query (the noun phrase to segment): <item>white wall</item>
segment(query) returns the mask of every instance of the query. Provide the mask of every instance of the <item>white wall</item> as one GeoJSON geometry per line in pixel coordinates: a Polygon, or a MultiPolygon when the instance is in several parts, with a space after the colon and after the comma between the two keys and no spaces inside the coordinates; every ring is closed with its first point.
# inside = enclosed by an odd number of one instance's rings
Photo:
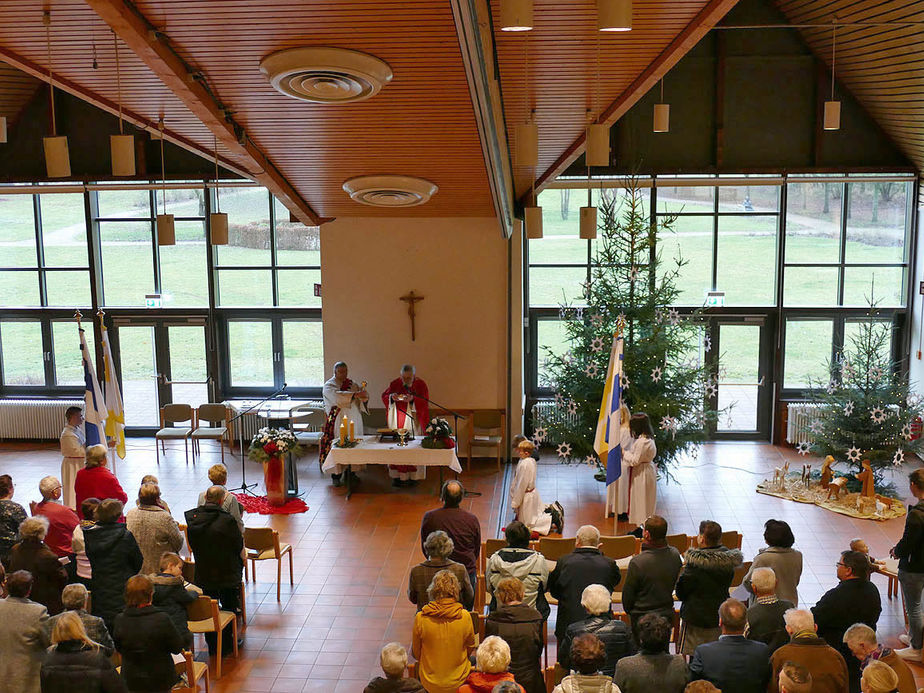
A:
{"type": "Polygon", "coordinates": [[[379,396],[404,362],[414,363],[420,376],[428,383],[432,400],[451,408],[485,409],[506,407],[506,337],[507,245],[494,218],[350,218],[338,219],[322,226],[321,247],[325,370],[329,373],[336,360],[347,361],[353,380],[367,380],[377,406],[381,406],[379,396]],[[412,343],[406,303],[398,299],[412,290],[426,298],[416,305],[417,339],[412,343]]]}

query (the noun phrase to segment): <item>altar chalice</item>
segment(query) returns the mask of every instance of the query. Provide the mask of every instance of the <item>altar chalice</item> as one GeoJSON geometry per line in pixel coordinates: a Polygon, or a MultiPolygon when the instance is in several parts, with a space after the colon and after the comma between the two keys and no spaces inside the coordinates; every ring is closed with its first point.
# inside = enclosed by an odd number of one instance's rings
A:
{"type": "Polygon", "coordinates": [[[398,446],[403,447],[407,446],[408,444],[407,440],[408,436],[408,429],[402,428],[397,430],[398,440],[398,446]]]}

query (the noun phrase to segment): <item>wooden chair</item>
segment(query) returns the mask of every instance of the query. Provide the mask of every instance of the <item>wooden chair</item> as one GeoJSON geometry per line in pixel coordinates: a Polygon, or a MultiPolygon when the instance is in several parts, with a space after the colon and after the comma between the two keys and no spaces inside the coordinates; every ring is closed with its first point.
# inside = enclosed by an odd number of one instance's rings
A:
{"type": "MultiPolygon", "coordinates": [[[[184,559],[182,570],[182,575],[183,579],[190,583],[195,584],[195,563],[191,560],[184,559]]],[[[246,595],[244,582],[242,580],[240,590],[240,604],[242,625],[242,629],[246,629],[247,625],[246,612],[246,595]]]]}
{"type": "Polygon", "coordinates": [[[174,403],[165,405],[160,410],[160,428],[155,434],[155,451],[157,463],[161,462],[157,450],[157,442],[160,442],[161,451],[165,456],[165,440],[183,440],[187,465],[189,461],[189,451],[188,447],[189,439],[193,429],[194,421],[193,408],[187,404],[174,403]],[[187,422],[191,425],[186,427],[182,426],[177,427],[171,424],[187,422]]]}
{"type": "Polygon", "coordinates": [[[602,545],[601,550],[604,555],[615,560],[625,558],[640,553],[641,540],[632,535],[626,535],[624,536],[601,536],[600,540],[602,545]]]}
{"type": "MultiPolygon", "coordinates": [[[[269,527],[258,528],[244,527],[244,544],[247,551],[246,555],[251,564],[251,575],[256,582],[256,575],[255,571],[256,561],[271,560],[277,560],[277,601],[281,601],[281,589],[282,557],[288,553],[289,561],[290,585],[294,585],[293,558],[293,550],[290,544],[280,542],[279,532],[269,527]]],[[[245,560],[245,578],[247,578],[247,569],[245,560]]]]}
{"type": "Polygon", "coordinates": [[[311,406],[300,406],[290,411],[290,427],[300,444],[311,446],[319,446],[322,435],[322,430],[326,420],[326,414],[323,408],[311,406]]]}
{"type": "Polygon", "coordinates": [[[741,549],[743,540],[743,535],[736,531],[728,531],[722,533],[721,543],[729,549],[741,549]]]}
{"type": "Polygon", "coordinates": [[[576,545],[576,538],[560,538],[540,537],[538,544],[538,550],[547,560],[556,562],[562,557],[573,551],[576,545]]]}
{"type": "Polygon", "coordinates": [[[690,547],[691,543],[691,538],[685,534],[673,534],[671,535],[667,535],[666,540],[668,545],[677,549],[682,557],[690,547]]]}
{"type": "Polygon", "coordinates": [[[216,647],[216,679],[220,679],[221,675],[223,629],[231,623],[232,630],[234,658],[238,658],[238,634],[237,621],[233,612],[220,611],[217,600],[213,599],[206,595],[200,595],[197,600],[187,605],[188,627],[191,633],[195,634],[216,633],[217,642],[216,647]]]}
{"type": "Polygon", "coordinates": [[[501,468],[501,458],[505,451],[505,413],[500,410],[473,411],[469,433],[469,452],[467,466],[469,470],[473,456],[475,448],[491,448],[495,450],[498,472],[501,468]]]}
{"type": "Polygon", "coordinates": [[[544,675],[547,693],[552,693],[555,687],[560,684],[563,678],[568,675],[568,672],[556,662],[553,666],[549,666],[544,671],[544,675]]]}
{"type": "Polygon", "coordinates": [[[208,668],[208,663],[194,661],[191,651],[184,650],[182,653],[185,661],[176,663],[176,670],[178,674],[185,674],[188,685],[182,685],[182,681],[171,689],[173,693],[199,693],[199,680],[204,678],[205,684],[205,693],[209,693],[210,688],[208,668]]]}
{"type": "Polygon", "coordinates": [[[729,590],[730,595],[738,586],[742,585],[745,576],[749,570],[752,564],[752,561],[747,561],[735,568],[733,578],[729,590]]]}
{"type": "Polygon", "coordinates": [[[231,443],[229,430],[230,426],[230,409],[223,404],[219,403],[206,403],[199,406],[195,411],[195,424],[190,436],[192,441],[193,459],[200,453],[200,440],[218,440],[221,451],[221,461],[224,465],[224,440],[227,436],[229,448],[231,443]],[[205,426],[200,425],[202,421],[206,421],[209,425],[205,426]]]}
{"type": "Polygon", "coordinates": [[[489,558],[500,549],[505,548],[507,544],[505,539],[499,539],[494,538],[483,541],[478,562],[478,571],[475,589],[475,596],[474,607],[476,611],[482,612],[486,603],[487,583],[486,565],[489,558]]]}

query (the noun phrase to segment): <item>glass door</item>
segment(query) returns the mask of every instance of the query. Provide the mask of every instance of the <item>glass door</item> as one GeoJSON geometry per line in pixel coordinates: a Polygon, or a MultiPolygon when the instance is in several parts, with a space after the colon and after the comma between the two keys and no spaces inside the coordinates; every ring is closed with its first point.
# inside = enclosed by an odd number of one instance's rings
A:
{"type": "Polygon", "coordinates": [[[711,327],[712,339],[716,346],[717,406],[721,413],[716,425],[715,438],[738,438],[767,439],[769,435],[772,392],[767,375],[772,370],[769,365],[768,330],[763,317],[748,317],[716,319],[711,327]]]}
{"type": "Polygon", "coordinates": [[[113,350],[121,381],[126,427],[138,429],[154,429],[160,426],[159,413],[161,407],[169,403],[183,403],[196,407],[210,400],[212,389],[207,365],[205,321],[163,320],[120,318],[113,323],[113,350]]]}

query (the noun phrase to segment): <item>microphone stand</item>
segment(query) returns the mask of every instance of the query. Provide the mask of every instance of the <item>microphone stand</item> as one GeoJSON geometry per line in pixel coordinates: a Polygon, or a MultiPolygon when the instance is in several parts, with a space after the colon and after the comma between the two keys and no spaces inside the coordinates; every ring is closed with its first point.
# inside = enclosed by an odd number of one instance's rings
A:
{"type": "MultiPolygon", "coordinates": [[[[456,446],[458,450],[458,422],[459,418],[465,418],[465,416],[438,403],[428,398],[415,393],[407,386],[405,386],[405,392],[413,397],[422,399],[447,413],[451,414],[454,418],[454,430],[456,441],[456,446]]],[[[466,490],[463,497],[467,497],[482,496],[481,492],[470,491],[466,490]]],[[[442,466],[441,469],[440,467],[442,477],[442,466]]]]}
{"type": "MultiPolygon", "coordinates": [[[[245,494],[255,495],[249,489],[259,486],[257,483],[247,484],[246,479],[246,462],[244,450],[243,433],[243,422],[240,423],[239,430],[239,437],[241,456],[241,474],[242,482],[240,486],[228,489],[230,491],[240,491],[245,494]]],[[[239,412],[233,417],[228,422],[232,424],[261,405],[283,393],[287,388],[287,383],[284,383],[282,387],[257,403],[239,412]]]]}

